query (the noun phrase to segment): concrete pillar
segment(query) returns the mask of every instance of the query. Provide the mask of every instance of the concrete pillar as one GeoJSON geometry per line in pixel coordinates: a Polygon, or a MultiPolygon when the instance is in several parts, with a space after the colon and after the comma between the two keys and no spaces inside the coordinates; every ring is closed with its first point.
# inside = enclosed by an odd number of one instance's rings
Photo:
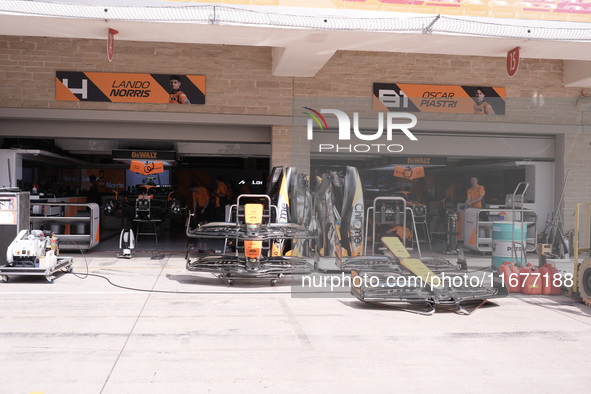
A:
{"type": "Polygon", "coordinates": [[[310,168],[310,144],[306,137],[304,128],[288,126],[272,126],[272,144],[271,167],[281,166],[286,167],[296,167],[299,174],[309,174],[310,168]]]}
{"type": "MultiPolygon", "coordinates": [[[[580,133],[564,134],[564,177],[566,178],[563,202],[563,214],[564,224],[563,228],[565,232],[575,228],[575,219],[574,215],[576,203],[591,202],[591,191],[588,186],[591,185],[591,173],[588,168],[591,168],[591,127],[586,125],[581,127],[580,133]],[[568,178],[566,174],[568,168],[568,178]]],[[[559,194],[562,188],[562,183],[558,183],[556,189],[559,194]]]]}

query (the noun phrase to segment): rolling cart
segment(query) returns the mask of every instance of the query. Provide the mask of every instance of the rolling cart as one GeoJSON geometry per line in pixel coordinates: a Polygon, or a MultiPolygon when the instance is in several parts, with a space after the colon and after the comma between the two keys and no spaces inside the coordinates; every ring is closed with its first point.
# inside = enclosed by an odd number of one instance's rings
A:
{"type": "Polygon", "coordinates": [[[55,278],[54,274],[59,271],[69,272],[72,270],[73,258],[60,256],[59,257],[58,240],[53,234],[52,237],[46,236],[41,230],[21,230],[6,250],[6,263],[0,266],[0,279],[5,282],[9,282],[12,276],[43,276],[52,284],[55,278]]]}
{"type": "Polygon", "coordinates": [[[66,272],[72,272],[73,257],[59,257],[56,264],[50,267],[44,268],[20,266],[11,266],[5,265],[0,267],[0,278],[3,282],[8,283],[10,282],[12,276],[44,276],[49,283],[54,283],[55,278],[54,274],[59,271],[66,272]]]}

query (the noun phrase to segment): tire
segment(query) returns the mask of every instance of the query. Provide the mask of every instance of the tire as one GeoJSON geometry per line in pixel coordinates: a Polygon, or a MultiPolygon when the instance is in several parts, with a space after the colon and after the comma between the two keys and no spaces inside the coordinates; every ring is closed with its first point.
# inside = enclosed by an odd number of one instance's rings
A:
{"type": "Polygon", "coordinates": [[[578,287],[579,293],[583,301],[586,305],[591,306],[591,258],[588,258],[583,261],[579,267],[578,276],[578,287]]]}

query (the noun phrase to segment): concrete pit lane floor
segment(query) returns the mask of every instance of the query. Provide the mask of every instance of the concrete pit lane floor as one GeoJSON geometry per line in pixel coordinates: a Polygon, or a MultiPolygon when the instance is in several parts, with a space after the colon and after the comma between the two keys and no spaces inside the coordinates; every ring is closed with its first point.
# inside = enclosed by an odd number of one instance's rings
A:
{"type": "MultiPolygon", "coordinates": [[[[427,316],[362,303],[342,293],[326,298],[292,297],[290,278],[283,278],[273,288],[267,281],[237,280],[233,287],[210,274],[187,272],[183,253],[165,254],[164,259],[154,260],[149,252],[139,252],[131,259],[118,259],[113,253],[73,253],[75,274],[58,274],[53,285],[41,277],[13,277],[10,283],[0,283],[0,337],[1,393],[177,393],[284,392],[355,393],[372,391],[403,392],[583,392],[589,385],[589,346],[591,342],[591,309],[577,299],[566,296],[527,296],[518,294],[489,302],[467,317],[446,310],[427,316]]],[[[490,257],[468,257],[471,269],[490,266],[490,257]]]]}

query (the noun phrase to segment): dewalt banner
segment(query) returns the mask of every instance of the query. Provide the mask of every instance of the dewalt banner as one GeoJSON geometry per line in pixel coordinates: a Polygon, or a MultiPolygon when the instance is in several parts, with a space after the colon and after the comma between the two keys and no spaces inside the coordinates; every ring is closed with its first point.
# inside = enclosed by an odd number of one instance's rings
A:
{"type": "Polygon", "coordinates": [[[470,113],[494,115],[505,115],[505,88],[499,87],[482,87],[474,86],[440,85],[399,84],[393,83],[373,83],[373,110],[379,111],[422,112],[451,113],[470,113]]]}
{"type": "Polygon", "coordinates": [[[205,76],[193,75],[165,74],[108,73],[98,72],[80,72],[56,71],[56,101],[92,101],[130,103],[160,103],[183,104],[205,104],[205,76]]]}

